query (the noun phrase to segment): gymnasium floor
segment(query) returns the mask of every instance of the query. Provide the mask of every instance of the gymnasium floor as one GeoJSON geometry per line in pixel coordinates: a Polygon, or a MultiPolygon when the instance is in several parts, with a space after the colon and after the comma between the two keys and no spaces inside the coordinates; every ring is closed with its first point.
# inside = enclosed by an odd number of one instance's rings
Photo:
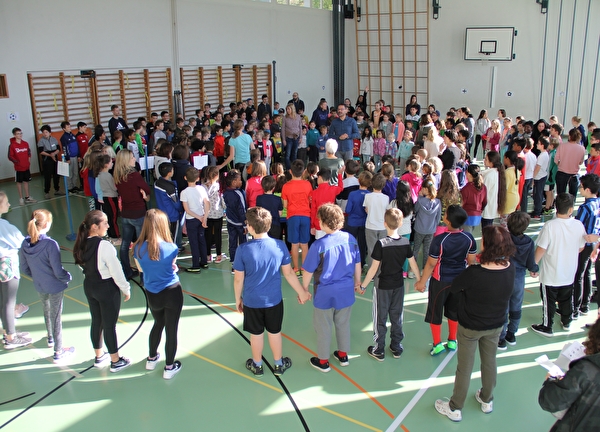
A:
{"type": "MultiPolygon", "coordinates": [[[[162,378],[162,364],[154,371],[146,371],[147,341],[152,322],[142,290],[133,282],[131,301],[123,303],[117,328],[122,355],[132,359],[133,366],[116,374],[92,367],[93,352],[89,338],[89,314],[82,288],[82,275],[69,252],[74,243],[66,240],[69,228],[65,196],[20,207],[14,183],[3,183],[0,188],[8,193],[13,209],[4,217],[24,231],[33,208],[46,208],[54,214],[54,225],[49,234],[61,244],[63,264],[73,277],[65,296],[63,322],[65,346],[76,346],[75,355],[66,366],[53,365],[51,349],[46,347],[45,328],[41,306],[31,280],[21,278],[18,301],[30,305],[30,311],[16,322],[18,330],[31,332],[34,345],[10,351],[0,350],[0,426],[9,431],[29,431],[180,430],[260,431],[281,430],[341,431],[388,430],[421,431],[447,430],[476,431],[514,430],[545,431],[553,425],[553,417],[538,407],[537,395],[546,371],[535,364],[534,358],[545,353],[554,359],[566,341],[585,338],[584,323],[594,321],[595,310],[572,325],[570,332],[556,331],[554,338],[548,339],[528,331],[527,326],[539,322],[541,313],[537,282],[531,278],[527,280],[522,322],[516,346],[498,354],[498,384],[496,388],[493,414],[483,414],[473,396],[480,384],[477,360],[461,424],[455,424],[434,410],[435,399],[451,396],[456,360],[453,353],[430,357],[431,340],[429,326],[423,322],[427,296],[414,291],[410,280],[406,285],[404,325],[404,353],[401,359],[394,359],[389,352],[382,363],[368,356],[365,349],[372,343],[371,290],[363,297],[358,296],[352,312],[352,346],[349,366],[342,369],[332,357],[330,373],[322,374],[307,363],[317,346],[312,325],[312,304],[298,305],[293,290],[284,282],[285,313],[283,326],[285,355],[291,357],[294,366],[278,379],[269,372],[272,358],[269,348],[265,348],[266,369],[263,379],[256,379],[243,366],[250,353],[247,335],[241,331],[242,316],[234,311],[234,297],[229,260],[194,275],[181,271],[180,276],[186,295],[179,330],[178,358],[183,364],[183,370],[169,382],[162,378]]],[[[70,196],[75,230],[86,211],[88,202],[82,196],[70,196]]],[[[40,177],[31,182],[31,195],[38,199],[44,196],[40,177]]],[[[539,231],[539,222],[530,227],[532,232],[539,231]]]]}

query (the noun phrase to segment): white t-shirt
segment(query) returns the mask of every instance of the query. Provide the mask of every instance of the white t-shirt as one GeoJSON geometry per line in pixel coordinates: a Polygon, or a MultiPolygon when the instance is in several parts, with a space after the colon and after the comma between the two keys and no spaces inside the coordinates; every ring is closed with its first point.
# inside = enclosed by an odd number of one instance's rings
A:
{"type": "Polygon", "coordinates": [[[579,249],[585,246],[585,241],[584,237],[586,233],[584,226],[579,220],[573,218],[565,219],[557,217],[547,222],[546,222],[539,234],[536,246],[547,249],[539,264],[540,270],[540,281],[542,284],[556,287],[568,285],[572,285],[578,265],[579,249]]]}
{"type": "Polygon", "coordinates": [[[526,153],[525,154],[525,178],[526,180],[531,179],[533,179],[533,175],[534,171],[537,161],[537,157],[530,151],[526,153]]]}
{"type": "Polygon", "coordinates": [[[487,204],[482,213],[482,218],[487,219],[494,219],[498,217],[498,184],[499,180],[498,171],[496,168],[489,168],[482,172],[483,183],[486,187],[487,193],[487,204]]]}
{"type": "Polygon", "coordinates": [[[368,209],[367,217],[365,227],[366,229],[377,230],[385,230],[384,219],[385,212],[389,203],[389,197],[382,193],[377,193],[373,192],[365,195],[363,206],[368,209]]]}
{"type": "MultiPolygon", "coordinates": [[[[198,185],[194,187],[188,187],[181,192],[180,198],[181,202],[185,202],[188,204],[189,210],[196,214],[200,216],[204,216],[204,200],[209,200],[206,188],[198,185]]],[[[186,219],[195,219],[194,217],[189,215],[186,212],[186,219]]]]}
{"type": "Polygon", "coordinates": [[[537,157],[537,161],[536,165],[540,166],[538,173],[534,176],[534,180],[539,180],[548,175],[549,159],[549,155],[547,151],[543,151],[545,152],[541,152],[539,156],[537,157]]]}

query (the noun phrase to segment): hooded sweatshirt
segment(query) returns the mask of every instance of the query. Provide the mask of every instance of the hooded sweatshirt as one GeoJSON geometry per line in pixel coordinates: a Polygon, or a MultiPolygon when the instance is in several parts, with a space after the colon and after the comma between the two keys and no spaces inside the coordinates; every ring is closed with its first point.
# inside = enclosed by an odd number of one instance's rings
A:
{"type": "Polygon", "coordinates": [[[30,236],[25,238],[19,251],[20,263],[20,269],[23,274],[32,277],[36,289],[39,293],[46,294],[55,294],[64,291],[67,287],[68,282],[72,280],[71,274],[64,269],[61,263],[61,259],[59,246],[57,242],[46,235],[42,234],[37,242],[32,245],[30,236]]]}
{"type": "Polygon", "coordinates": [[[440,200],[436,198],[437,199],[432,200],[426,197],[420,195],[415,203],[414,216],[415,219],[414,230],[421,234],[431,234],[435,233],[439,221],[441,217],[442,207],[440,200]]]}
{"type": "Polygon", "coordinates": [[[516,269],[526,269],[532,272],[539,272],[539,266],[535,262],[535,245],[532,239],[526,235],[514,236],[516,235],[511,234],[512,241],[516,247],[516,252],[510,259],[511,263],[515,265],[516,269]]]}

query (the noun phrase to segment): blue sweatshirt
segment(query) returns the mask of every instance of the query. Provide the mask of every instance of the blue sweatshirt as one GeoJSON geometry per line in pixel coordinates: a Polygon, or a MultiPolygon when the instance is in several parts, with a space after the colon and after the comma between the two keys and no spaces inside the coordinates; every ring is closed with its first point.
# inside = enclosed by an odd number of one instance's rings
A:
{"type": "Polygon", "coordinates": [[[31,239],[29,236],[25,238],[19,251],[20,263],[20,269],[23,274],[32,277],[36,289],[39,293],[46,294],[55,294],[64,291],[72,278],[70,273],[65,270],[62,265],[59,246],[57,242],[51,238],[45,235],[41,235],[37,243],[31,245],[31,239]]]}
{"type": "Polygon", "coordinates": [[[224,190],[223,197],[226,207],[226,219],[228,223],[238,226],[245,227],[246,225],[246,196],[244,191],[239,189],[230,189],[224,190]]]}

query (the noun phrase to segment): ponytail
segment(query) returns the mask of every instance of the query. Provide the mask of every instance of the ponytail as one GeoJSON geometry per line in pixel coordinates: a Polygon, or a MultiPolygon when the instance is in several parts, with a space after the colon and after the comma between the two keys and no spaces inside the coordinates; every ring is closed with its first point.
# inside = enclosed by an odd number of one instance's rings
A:
{"type": "Polygon", "coordinates": [[[40,231],[47,227],[49,223],[52,223],[52,216],[51,212],[45,209],[39,209],[33,211],[32,218],[28,223],[27,227],[27,231],[29,235],[31,240],[31,244],[35,244],[39,241],[40,231]]]}
{"type": "Polygon", "coordinates": [[[79,226],[73,250],[73,255],[75,263],[82,266],[84,263],[83,255],[86,248],[87,240],[89,236],[91,225],[99,225],[105,216],[103,212],[99,210],[94,210],[87,213],[83,221],[79,226]]]}
{"type": "Polygon", "coordinates": [[[476,189],[476,190],[480,191],[482,189],[483,181],[482,177],[480,173],[480,169],[479,165],[475,164],[470,164],[467,169],[468,173],[472,176],[473,180],[473,184],[476,189]]]}

